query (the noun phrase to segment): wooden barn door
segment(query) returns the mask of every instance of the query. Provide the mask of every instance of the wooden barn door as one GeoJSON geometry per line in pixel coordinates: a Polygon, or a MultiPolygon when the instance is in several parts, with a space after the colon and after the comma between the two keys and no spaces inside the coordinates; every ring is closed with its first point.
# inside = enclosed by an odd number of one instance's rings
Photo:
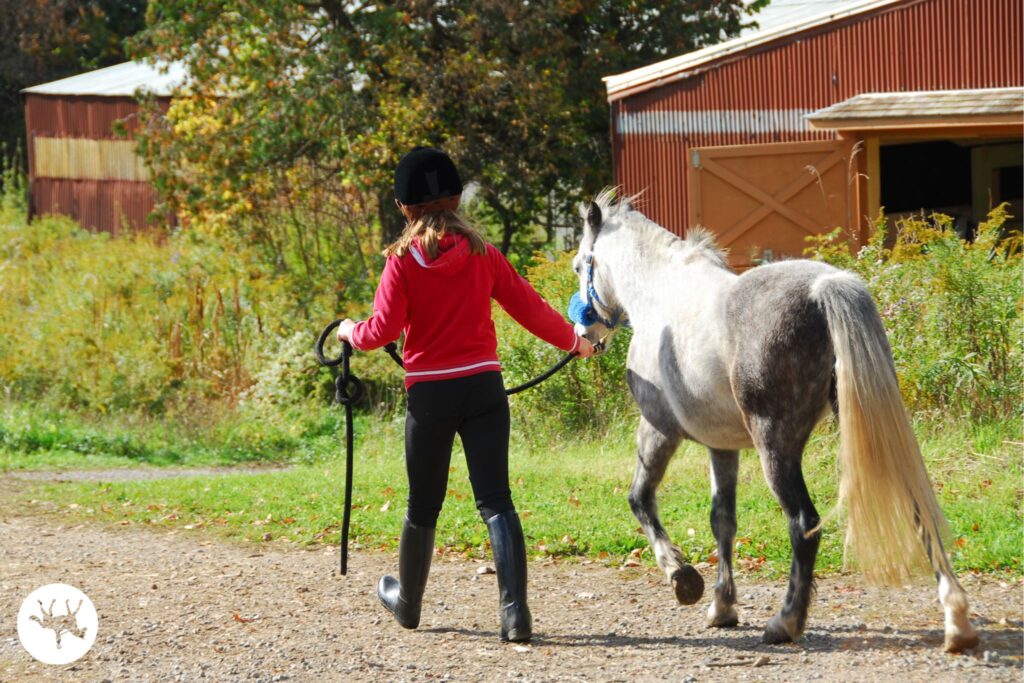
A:
{"type": "Polygon", "coordinates": [[[843,227],[853,242],[860,243],[858,211],[856,207],[857,185],[856,164],[851,164],[853,148],[848,141],[801,142],[696,148],[692,150],[688,172],[689,192],[689,222],[691,226],[701,225],[715,232],[719,246],[729,249],[731,265],[742,269],[760,262],[801,256],[807,244],[805,237],[843,227]]]}

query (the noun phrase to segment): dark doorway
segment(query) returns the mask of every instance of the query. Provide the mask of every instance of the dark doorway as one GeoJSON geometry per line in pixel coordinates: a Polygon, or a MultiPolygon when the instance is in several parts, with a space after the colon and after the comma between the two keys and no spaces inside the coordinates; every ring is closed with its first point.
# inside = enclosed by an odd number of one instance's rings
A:
{"type": "Polygon", "coordinates": [[[931,212],[938,211],[957,217],[962,214],[970,217],[972,197],[971,149],[948,141],[931,141],[919,143],[890,145],[880,147],[880,200],[887,213],[931,212]]]}

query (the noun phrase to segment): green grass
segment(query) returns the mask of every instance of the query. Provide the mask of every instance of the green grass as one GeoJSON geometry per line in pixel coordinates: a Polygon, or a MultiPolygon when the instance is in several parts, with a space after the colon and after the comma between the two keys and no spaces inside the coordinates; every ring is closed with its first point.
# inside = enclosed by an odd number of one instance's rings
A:
{"type": "MultiPolygon", "coordinates": [[[[72,411],[13,403],[0,403],[0,471],[28,469],[36,470],[97,469],[147,466],[173,467],[221,466],[255,463],[317,462],[330,457],[338,451],[337,430],[343,427],[343,415],[339,410],[328,407],[304,411],[299,415],[284,414],[272,421],[240,411],[209,409],[198,417],[157,419],[138,415],[88,417],[72,411]]],[[[359,414],[356,431],[363,432],[369,428],[361,426],[371,418],[359,414]]]]}
{"type": "MultiPolygon", "coordinates": [[[[343,464],[339,455],[280,472],[126,482],[44,484],[28,493],[32,498],[54,502],[61,513],[99,521],[204,530],[258,542],[266,537],[304,545],[337,542],[342,509],[343,464]]],[[[514,498],[521,515],[532,555],[585,556],[619,562],[638,548],[643,561],[652,562],[647,543],[629,509],[626,497],[633,469],[633,438],[625,423],[603,438],[588,437],[584,443],[553,439],[544,447],[514,445],[510,465],[514,498]]],[[[979,425],[924,423],[918,429],[930,471],[953,531],[952,555],[957,570],[1022,573],[1021,457],[1016,424],[979,425]]],[[[402,454],[401,420],[364,423],[358,430],[351,538],[363,548],[394,549],[404,513],[407,489],[402,454]]],[[[706,561],[716,546],[709,527],[708,461],[704,449],[689,443],[678,452],[659,491],[660,513],[671,536],[691,561],[706,561]]],[[[741,462],[738,508],[738,565],[775,575],[788,572],[789,544],[784,517],[766,486],[755,453],[745,452],[741,462]]],[[[447,500],[439,521],[437,543],[450,551],[479,557],[487,551],[485,529],[476,512],[462,454],[457,451],[453,458],[447,500]]],[[[825,514],[835,502],[837,433],[827,427],[815,434],[805,456],[805,476],[819,511],[825,514]]],[[[818,568],[823,573],[839,572],[843,566],[841,519],[826,524],[818,568]]]]}

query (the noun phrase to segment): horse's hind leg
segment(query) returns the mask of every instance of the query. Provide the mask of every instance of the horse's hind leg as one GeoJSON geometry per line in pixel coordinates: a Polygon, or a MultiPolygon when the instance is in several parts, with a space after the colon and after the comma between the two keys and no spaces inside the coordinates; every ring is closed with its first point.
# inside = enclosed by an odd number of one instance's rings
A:
{"type": "Polygon", "coordinates": [[[736,532],[736,491],[739,457],[738,451],[726,451],[709,449],[711,460],[711,478],[712,494],[711,527],[717,543],[718,553],[718,574],[713,599],[707,613],[707,626],[712,627],[730,627],[738,624],[738,615],[735,607],[736,595],[732,564],[733,554],[733,544],[736,532]]]}
{"type": "Polygon", "coordinates": [[[949,564],[948,559],[944,558],[941,569],[937,572],[939,599],[944,608],[945,620],[945,626],[944,649],[948,652],[957,652],[976,647],[979,643],[977,632],[970,622],[968,615],[969,611],[966,593],[956,578],[949,564]]]}
{"type": "MultiPolygon", "coordinates": [[[[938,546],[942,551],[937,563],[931,555],[932,544],[929,533],[918,523],[918,529],[925,549],[933,566],[938,565],[935,575],[938,582],[939,599],[944,609],[945,621],[944,649],[949,652],[960,652],[977,646],[979,642],[977,632],[969,620],[969,611],[967,595],[957,579],[943,547],[941,539],[938,539],[938,546]]],[[[915,521],[918,521],[918,513],[915,508],[915,521]]]]}
{"type": "Polygon", "coordinates": [[[703,580],[698,572],[690,565],[686,564],[678,547],[673,545],[658,517],[656,490],[662,479],[668,464],[680,442],[680,437],[666,436],[641,417],[638,433],[638,459],[629,496],[629,504],[634,514],[639,521],[653,549],[659,566],[666,574],[672,583],[677,599],[682,604],[695,604],[703,594],[703,580]]]}
{"type": "Polygon", "coordinates": [[[768,623],[763,635],[764,643],[792,642],[801,637],[805,627],[808,609],[814,586],[813,571],[820,539],[819,516],[810,498],[801,470],[801,456],[806,437],[785,439],[777,436],[787,431],[768,421],[755,427],[755,441],[767,481],[788,519],[792,556],[789,584],[782,608],[768,623]]]}

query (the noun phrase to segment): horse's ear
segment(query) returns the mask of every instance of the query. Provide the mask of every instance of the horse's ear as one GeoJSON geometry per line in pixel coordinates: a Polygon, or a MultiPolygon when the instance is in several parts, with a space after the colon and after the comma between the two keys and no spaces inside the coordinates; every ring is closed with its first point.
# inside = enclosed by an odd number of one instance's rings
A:
{"type": "Polygon", "coordinates": [[[592,201],[590,204],[587,215],[587,224],[592,234],[596,238],[603,222],[603,218],[601,208],[597,203],[592,201]]]}

